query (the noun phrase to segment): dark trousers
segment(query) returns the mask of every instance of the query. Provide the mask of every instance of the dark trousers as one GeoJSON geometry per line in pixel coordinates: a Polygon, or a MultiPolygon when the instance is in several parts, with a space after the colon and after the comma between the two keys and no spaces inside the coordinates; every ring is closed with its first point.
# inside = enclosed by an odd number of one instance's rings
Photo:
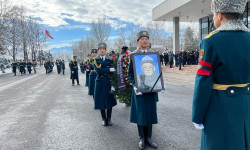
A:
{"type": "MultiPolygon", "coordinates": [[[[72,84],[74,84],[74,80],[75,80],[72,76],[72,84]]],[[[78,85],[79,83],[79,78],[76,78],[77,82],[78,85]]]]}
{"type": "Polygon", "coordinates": [[[182,63],[179,63],[179,70],[181,70],[182,63]]]}
{"type": "Polygon", "coordinates": [[[137,125],[138,129],[139,137],[142,138],[151,138],[152,136],[152,125],[146,126],[137,125]]]}
{"type": "Polygon", "coordinates": [[[65,69],[61,69],[63,70],[63,76],[64,74],[65,69]]]}
{"type": "Polygon", "coordinates": [[[112,108],[106,111],[104,110],[99,110],[101,111],[101,115],[103,120],[111,119],[112,112],[112,108]]]}
{"type": "Polygon", "coordinates": [[[170,68],[173,68],[173,62],[170,62],[170,68]]]}
{"type": "Polygon", "coordinates": [[[13,68],[13,71],[15,77],[16,75],[16,68],[13,68]]]}
{"type": "Polygon", "coordinates": [[[165,66],[167,66],[168,62],[166,60],[165,62],[165,66]]]}

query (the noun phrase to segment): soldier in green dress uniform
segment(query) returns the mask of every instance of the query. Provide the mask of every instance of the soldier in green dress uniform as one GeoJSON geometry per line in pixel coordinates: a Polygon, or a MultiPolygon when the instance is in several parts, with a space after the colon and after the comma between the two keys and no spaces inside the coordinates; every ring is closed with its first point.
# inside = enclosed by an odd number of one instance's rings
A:
{"type": "Polygon", "coordinates": [[[74,82],[74,80],[77,80],[77,85],[81,85],[79,83],[78,68],[77,56],[74,56],[73,59],[70,64],[71,75],[72,83],[73,87],[75,85],[74,82]]]}
{"type": "MultiPolygon", "coordinates": [[[[133,61],[130,57],[130,60],[128,76],[131,83],[134,88],[133,92],[132,90],[131,106],[130,121],[137,124],[140,139],[139,143],[139,147],[142,149],[146,148],[145,147],[145,143],[149,145],[150,147],[157,148],[157,145],[153,142],[151,138],[152,134],[152,125],[158,123],[157,114],[157,109],[158,93],[153,92],[151,93],[137,93],[137,90],[135,86],[135,81],[133,63],[133,61]]],[[[139,48],[133,53],[143,53],[152,52],[151,50],[147,49],[149,45],[149,33],[146,31],[140,31],[137,35],[137,42],[139,46],[139,48]]]]}
{"type": "Polygon", "coordinates": [[[50,73],[49,72],[48,60],[47,59],[44,63],[44,67],[46,71],[46,74],[50,73]]]}
{"type": "Polygon", "coordinates": [[[27,63],[27,67],[29,74],[31,74],[32,68],[32,64],[30,60],[28,60],[27,63]]]}
{"type": "Polygon", "coordinates": [[[19,66],[21,74],[22,75],[23,75],[25,71],[25,66],[24,68],[25,63],[24,65],[24,60],[20,60],[19,66]]]}
{"type": "Polygon", "coordinates": [[[201,150],[244,150],[250,148],[250,70],[250,36],[249,29],[243,24],[243,20],[239,19],[240,15],[244,12],[247,0],[213,0],[211,4],[211,8],[214,16],[213,19],[216,30],[209,34],[201,41],[200,48],[200,69],[198,69],[195,81],[195,86],[193,100],[192,120],[196,128],[202,130],[201,145],[201,150]]]}
{"type": "Polygon", "coordinates": [[[109,77],[109,74],[115,71],[115,70],[112,65],[113,65],[113,58],[106,54],[106,49],[107,47],[105,43],[99,43],[98,46],[98,56],[94,58],[94,67],[97,73],[96,81],[95,82],[94,101],[95,109],[97,110],[101,110],[102,122],[102,123],[105,127],[107,125],[111,126],[112,124],[111,120],[112,108],[113,107],[118,104],[117,103],[115,98],[114,100],[114,96],[111,93],[111,85],[109,77]]]}
{"type": "Polygon", "coordinates": [[[89,61],[88,60],[88,65],[90,70],[89,79],[89,83],[88,90],[89,88],[88,95],[93,95],[93,99],[94,97],[94,91],[95,85],[95,81],[97,74],[94,68],[94,59],[97,55],[97,49],[92,49],[91,52],[91,57],[89,61]]]}
{"type": "Polygon", "coordinates": [[[16,76],[16,72],[17,68],[18,65],[16,61],[15,60],[12,64],[12,71],[14,74],[14,76],[16,76]]]}
{"type": "Polygon", "coordinates": [[[82,59],[80,62],[80,69],[83,74],[85,73],[84,68],[84,61],[82,59]]]}

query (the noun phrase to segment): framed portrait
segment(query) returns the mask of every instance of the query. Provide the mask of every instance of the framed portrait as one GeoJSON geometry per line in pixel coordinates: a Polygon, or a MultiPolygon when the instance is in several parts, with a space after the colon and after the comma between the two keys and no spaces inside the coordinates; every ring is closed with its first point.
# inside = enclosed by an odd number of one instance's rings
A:
{"type": "Polygon", "coordinates": [[[155,92],[159,92],[162,90],[164,90],[164,84],[163,80],[159,53],[155,52],[150,52],[148,53],[136,53],[132,54],[133,65],[134,71],[135,85],[137,89],[137,92],[146,93],[155,92]]]}

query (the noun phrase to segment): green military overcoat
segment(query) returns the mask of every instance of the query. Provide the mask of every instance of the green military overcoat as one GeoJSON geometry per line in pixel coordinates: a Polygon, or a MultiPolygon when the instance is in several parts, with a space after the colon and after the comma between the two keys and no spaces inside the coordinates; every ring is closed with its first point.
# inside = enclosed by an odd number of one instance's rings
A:
{"type": "Polygon", "coordinates": [[[114,106],[117,105],[116,99],[114,99],[114,97],[111,93],[111,85],[109,77],[110,71],[110,67],[112,67],[113,61],[111,57],[107,55],[105,56],[105,60],[100,59],[100,58],[99,54],[98,56],[94,58],[94,67],[97,73],[97,76],[95,82],[94,101],[94,105],[95,109],[99,109],[102,110],[106,109],[110,109],[114,106]]]}
{"type": "Polygon", "coordinates": [[[200,45],[201,52],[200,53],[200,69],[197,70],[193,100],[192,122],[205,125],[202,131],[201,150],[245,150],[245,147],[250,148],[250,68],[250,34],[248,29],[241,23],[237,21],[229,21],[203,39],[200,45]]]}
{"type": "MultiPolygon", "coordinates": [[[[146,126],[159,123],[158,122],[157,115],[157,109],[158,93],[155,92],[151,93],[144,93],[141,95],[136,95],[135,91],[133,89],[132,91],[131,104],[130,121],[133,123],[135,123],[142,126],[146,126]]],[[[135,86],[135,80],[134,73],[133,62],[130,55],[130,60],[128,76],[130,81],[131,82],[133,87],[135,86]]],[[[138,49],[133,53],[142,53],[140,49],[138,49]]],[[[148,51],[151,52],[153,51],[148,51]]]]}
{"type": "Polygon", "coordinates": [[[88,90],[89,88],[88,92],[88,95],[94,95],[95,83],[96,78],[97,74],[94,68],[94,61],[91,57],[90,61],[88,61],[88,65],[90,70],[89,77],[89,83],[88,90]]]}

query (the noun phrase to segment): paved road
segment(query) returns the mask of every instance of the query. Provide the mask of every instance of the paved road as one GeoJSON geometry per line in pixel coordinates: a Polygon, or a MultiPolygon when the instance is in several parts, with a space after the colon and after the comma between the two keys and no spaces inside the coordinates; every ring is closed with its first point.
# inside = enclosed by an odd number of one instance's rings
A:
{"type": "MultiPolygon", "coordinates": [[[[69,72],[67,71],[65,76],[57,74],[55,69],[53,73],[46,75],[43,67],[35,74],[13,77],[12,75],[0,76],[0,149],[7,150],[70,150],[138,150],[138,133],[136,125],[129,122],[130,108],[123,104],[119,104],[114,108],[112,117],[113,123],[113,127],[102,127],[101,120],[100,112],[93,109],[93,101],[92,97],[87,95],[87,89],[84,85],[85,81],[85,75],[80,74],[80,86],[71,87],[71,81],[69,78],[69,72]]],[[[191,113],[193,85],[181,85],[181,82],[166,84],[166,93],[159,94],[160,100],[158,103],[158,116],[159,124],[153,126],[153,138],[159,146],[159,150],[198,150],[200,142],[200,132],[195,130],[191,122],[191,113]]]]}

